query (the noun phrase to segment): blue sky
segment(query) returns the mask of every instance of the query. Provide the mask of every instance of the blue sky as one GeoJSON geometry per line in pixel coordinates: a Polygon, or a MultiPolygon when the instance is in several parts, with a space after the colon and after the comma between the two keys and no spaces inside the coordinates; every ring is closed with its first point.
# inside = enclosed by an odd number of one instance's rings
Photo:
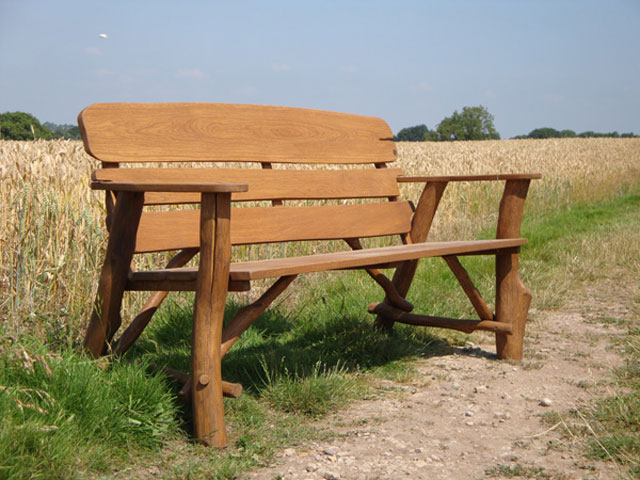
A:
{"type": "Polygon", "coordinates": [[[545,126],[563,129],[629,132],[640,134],[640,0],[493,0],[451,1],[409,0],[382,1],[370,0],[172,1],[158,0],[0,0],[0,111],[27,111],[43,121],[73,124],[80,109],[94,102],[200,101],[298,106],[384,117],[393,130],[422,123],[433,129],[440,120],[465,106],[484,105],[494,115],[496,128],[504,139],[545,126]]]}

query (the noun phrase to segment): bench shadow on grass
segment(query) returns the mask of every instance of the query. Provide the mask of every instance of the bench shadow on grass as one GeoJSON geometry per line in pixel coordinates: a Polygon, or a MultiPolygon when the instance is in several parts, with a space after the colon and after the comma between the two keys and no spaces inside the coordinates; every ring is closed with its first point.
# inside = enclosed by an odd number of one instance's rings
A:
{"type": "MultiPolygon", "coordinates": [[[[373,326],[373,316],[348,314],[342,315],[327,310],[312,318],[292,319],[275,308],[262,314],[242,336],[223,359],[223,378],[227,381],[242,384],[244,391],[252,397],[261,397],[275,378],[286,378],[294,382],[302,382],[315,376],[329,374],[337,371],[341,374],[370,371],[417,357],[430,357],[450,354],[452,349],[446,340],[435,336],[425,329],[397,325],[391,333],[378,331],[373,326]]],[[[170,303],[157,315],[138,341],[126,355],[132,361],[143,359],[155,369],[170,367],[187,373],[190,369],[192,311],[170,303]]],[[[242,305],[229,302],[225,314],[225,325],[242,305]]],[[[184,410],[186,423],[191,424],[191,406],[186,404],[184,410]]],[[[175,393],[180,389],[176,384],[175,393]]]]}

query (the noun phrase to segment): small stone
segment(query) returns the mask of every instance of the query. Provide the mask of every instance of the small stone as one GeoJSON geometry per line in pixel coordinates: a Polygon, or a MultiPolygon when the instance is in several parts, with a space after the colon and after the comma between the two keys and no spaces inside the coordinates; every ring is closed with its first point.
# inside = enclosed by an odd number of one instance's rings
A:
{"type": "Polygon", "coordinates": [[[333,447],[326,447],[323,451],[324,454],[326,455],[333,456],[337,456],[338,454],[338,450],[333,447]]]}
{"type": "Polygon", "coordinates": [[[427,462],[420,460],[414,463],[417,468],[423,468],[427,466],[428,465],[427,462]]]}
{"type": "Polygon", "coordinates": [[[495,412],[494,414],[494,418],[502,420],[506,420],[511,418],[511,414],[507,412],[508,413],[500,412],[495,412]]]}
{"type": "Polygon", "coordinates": [[[463,414],[467,417],[471,417],[475,414],[471,411],[467,411],[463,414]]]}
{"type": "Polygon", "coordinates": [[[433,460],[435,462],[440,462],[443,460],[440,457],[434,454],[430,456],[431,460],[433,460]]]}
{"type": "Polygon", "coordinates": [[[541,406],[548,407],[552,405],[552,400],[548,398],[543,398],[539,403],[541,406]]]}
{"type": "Polygon", "coordinates": [[[294,456],[296,453],[295,449],[291,448],[288,448],[284,449],[284,455],[288,457],[294,456]]]}
{"type": "Polygon", "coordinates": [[[483,385],[479,385],[479,386],[474,387],[474,393],[485,393],[487,389],[487,387],[483,385]]]}
{"type": "Polygon", "coordinates": [[[418,447],[414,449],[414,452],[417,453],[423,453],[423,448],[419,447],[418,447]]]}
{"type": "Polygon", "coordinates": [[[474,426],[474,422],[472,421],[467,421],[464,423],[468,426],[474,426]]]}
{"type": "Polygon", "coordinates": [[[308,464],[310,465],[307,465],[305,469],[306,469],[307,472],[314,472],[318,470],[318,466],[313,464],[308,464]]]}
{"type": "Polygon", "coordinates": [[[322,473],[322,478],[326,480],[339,480],[339,475],[333,472],[326,471],[322,473]]]}

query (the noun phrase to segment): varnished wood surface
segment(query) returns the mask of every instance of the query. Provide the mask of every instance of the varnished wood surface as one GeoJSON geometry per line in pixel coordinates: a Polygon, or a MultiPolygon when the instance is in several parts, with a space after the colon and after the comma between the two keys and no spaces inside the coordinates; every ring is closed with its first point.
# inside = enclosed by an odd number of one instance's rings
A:
{"type": "Polygon", "coordinates": [[[231,252],[230,235],[230,193],[209,193],[203,195],[199,229],[201,246],[193,320],[191,369],[193,420],[194,435],[198,440],[208,445],[223,447],[228,443],[224,418],[220,346],[222,335],[222,327],[227,295],[231,252]]]}
{"type": "MultiPolygon", "coordinates": [[[[495,320],[511,324],[513,330],[511,335],[496,333],[497,358],[513,360],[521,360],[523,356],[523,341],[528,311],[533,295],[520,279],[518,271],[519,259],[519,254],[504,254],[496,256],[496,297],[495,320]]],[[[530,181],[526,180],[512,180],[506,182],[499,209],[497,232],[497,238],[513,238],[520,235],[520,229],[523,212],[530,181]]]]}
{"type": "Polygon", "coordinates": [[[396,322],[412,325],[421,326],[426,326],[453,329],[467,333],[471,333],[477,330],[489,331],[506,335],[511,334],[512,330],[512,326],[505,323],[488,320],[456,319],[452,318],[407,313],[383,302],[369,305],[369,312],[378,314],[389,318],[396,322]]]}
{"type": "Polygon", "coordinates": [[[104,162],[156,162],[213,161],[291,163],[377,163],[394,161],[398,155],[390,128],[381,118],[288,107],[202,103],[113,103],[91,105],[80,113],[78,120],[87,153],[104,162]]]}
{"type": "Polygon", "coordinates": [[[174,179],[163,183],[155,181],[91,181],[91,188],[95,190],[125,191],[134,192],[207,192],[211,193],[222,192],[239,192],[246,191],[249,187],[245,184],[212,183],[199,181],[181,181],[174,179]]]}
{"type": "MultiPolygon", "coordinates": [[[[247,281],[322,271],[365,267],[422,258],[449,255],[463,255],[470,252],[493,254],[498,249],[516,248],[527,243],[523,238],[512,239],[435,242],[392,246],[294,257],[232,263],[230,269],[230,279],[234,281],[247,281]]],[[[192,267],[139,272],[132,274],[140,281],[149,280],[192,281],[198,270],[192,267]]]]}
{"type": "Polygon", "coordinates": [[[398,182],[403,183],[426,182],[444,182],[467,181],[480,181],[503,180],[510,180],[539,179],[543,176],[537,172],[532,174],[501,174],[467,175],[437,176],[398,176],[398,182]]]}
{"type": "Polygon", "coordinates": [[[452,255],[453,256],[443,256],[443,258],[457,279],[473,306],[481,320],[493,320],[494,316],[493,313],[482,297],[479,291],[475,286],[470,278],[468,273],[456,256],[452,255]]]}
{"type": "MultiPolygon", "coordinates": [[[[315,206],[305,207],[270,207],[232,208],[231,241],[233,245],[304,240],[322,240],[390,235],[409,232],[412,212],[408,202],[385,202],[366,204],[315,206]]],[[[198,228],[199,210],[184,210],[165,212],[143,212],[136,242],[136,253],[179,249],[199,246],[198,228]]]]}
{"type": "Polygon", "coordinates": [[[134,241],[143,206],[143,194],[134,192],[123,192],[113,214],[114,222],[111,228],[105,259],[100,276],[94,305],[84,341],[84,349],[93,356],[98,357],[104,354],[115,333],[121,325],[121,317],[120,313],[123,294],[127,280],[127,276],[134,251],[134,241]]]}
{"type": "Polygon", "coordinates": [[[343,199],[352,198],[380,198],[400,195],[396,178],[403,172],[399,169],[311,170],[238,169],[202,168],[111,168],[97,170],[92,175],[94,188],[119,190],[124,185],[140,185],[139,189],[153,192],[145,196],[145,205],[180,203],[200,203],[200,194],[194,193],[170,194],[161,192],[162,185],[172,185],[171,192],[198,192],[197,185],[202,184],[248,184],[248,191],[232,190],[222,190],[222,186],[218,191],[233,191],[232,201],[259,200],[343,199]]]}

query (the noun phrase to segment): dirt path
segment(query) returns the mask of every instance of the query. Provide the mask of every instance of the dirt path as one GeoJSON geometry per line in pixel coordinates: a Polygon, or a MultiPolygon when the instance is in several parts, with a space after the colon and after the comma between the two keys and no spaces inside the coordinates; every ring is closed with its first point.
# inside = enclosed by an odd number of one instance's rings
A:
{"type": "Polygon", "coordinates": [[[525,348],[525,361],[519,364],[495,361],[493,339],[487,335],[475,337],[477,343],[457,350],[451,355],[420,360],[416,365],[423,377],[414,384],[386,384],[387,388],[398,392],[354,404],[334,417],[324,420],[323,424],[338,434],[333,440],[325,443],[309,443],[284,450],[270,466],[248,474],[243,478],[263,480],[284,479],[473,479],[492,478],[614,479],[620,474],[615,465],[587,459],[580,454],[579,439],[568,439],[562,424],[555,427],[541,421],[544,414],[554,411],[564,414],[573,407],[592,402],[594,398],[606,394],[613,368],[622,362],[611,342],[627,330],[613,322],[601,322],[603,318],[629,319],[633,313],[632,300],[638,285],[622,287],[613,282],[602,282],[597,285],[584,288],[572,297],[578,299],[557,311],[532,312],[525,348]]]}

